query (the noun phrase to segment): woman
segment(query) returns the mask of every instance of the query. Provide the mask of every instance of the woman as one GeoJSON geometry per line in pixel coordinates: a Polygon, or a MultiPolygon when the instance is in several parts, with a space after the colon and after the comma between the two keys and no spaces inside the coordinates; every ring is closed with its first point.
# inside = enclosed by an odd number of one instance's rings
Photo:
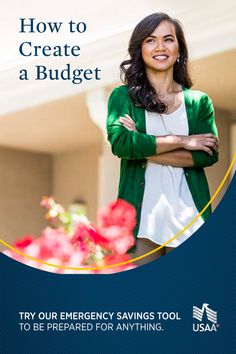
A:
{"type": "MultiPolygon", "coordinates": [[[[111,144],[113,154],[121,158],[121,165],[119,189],[118,197],[126,200],[135,206],[137,213],[137,223],[134,233],[137,238],[137,248],[133,255],[135,257],[150,251],[169,240],[193,220],[205,206],[210,198],[208,185],[203,168],[214,164],[218,159],[218,142],[212,103],[208,95],[202,92],[191,90],[192,84],[188,70],[188,52],[182,28],[179,22],[163,13],[154,13],[141,21],[134,30],[129,43],[129,50],[130,59],[125,61],[121,65],[122,78],[125,84],[113,90],[109,99],[107,125],[108,139],[111,144]]],[[[177,238],[164,247],[158,252],[153,253],[152,259],[157,258],[179,245],[194,233],[209,216],[211,212],[210,205],[197,221],[177,238]]]]}

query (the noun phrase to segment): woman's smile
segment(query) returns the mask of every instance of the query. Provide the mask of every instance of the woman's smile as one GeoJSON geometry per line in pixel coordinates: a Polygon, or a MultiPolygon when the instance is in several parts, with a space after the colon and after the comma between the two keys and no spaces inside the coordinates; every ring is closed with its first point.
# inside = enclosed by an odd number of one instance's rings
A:
{"type": "Polygon", "coordinates": [[[154,59],[158,61],[164,61],[168,59],[170,57],[168,55],[164,54],[160,55],[160,54],[153,56],[153,60],[154,59]]]}
{"type": "Polygon", "coordinates": [[[160,24],[150,36],[146,38],[143,42],[141,46],[141,50],[142,56],[146,69],[159,70],[168,70],[173,67],[178,57],[179,53],[179,47],[178,42],[173,24],[167,21],[162,21],[160,24]]]}

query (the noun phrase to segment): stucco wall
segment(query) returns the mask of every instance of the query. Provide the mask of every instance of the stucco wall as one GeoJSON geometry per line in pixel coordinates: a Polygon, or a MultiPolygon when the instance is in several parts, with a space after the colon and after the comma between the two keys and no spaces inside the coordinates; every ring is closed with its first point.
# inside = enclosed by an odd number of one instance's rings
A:
{"type": "Polygon", "coordinates": [[[98,167],[100,148],[96,145],[73,152],[59,154],[54,156],[53,169],[53,195],[56,197],[57,201],[67,207],[76,200],[83,200],[88,206],[88,216],[91,221],[95,223],[96,219],[98,197],[98,167]]]}
{"type": "Polygon", "coordinates": [[[51,183],[52,167],[51,169],[52,160],[49,155],[29,152],[0,147],[0,234],[2,239],[9,243],[25,234],[33,233],[39,234],[45,224],[44,217],[44,212],[39,204],[42,196],[51,193],[51,183]]]}
{"type": "MultiPolygon", "coordinates": [[[[226,111],[215,108],[216,122],[219,134],[220,147],[219,162],[213,166],[209,167],[205,169],[207,176],[211,193],[212,196],[222,180],[225,175],[230,163],[230,134],[231,120],[230,113],[226,111]]],[[[227,189],[229,181],[228,179],[212,204],[214,209],[218,204],[227,189]]]]}

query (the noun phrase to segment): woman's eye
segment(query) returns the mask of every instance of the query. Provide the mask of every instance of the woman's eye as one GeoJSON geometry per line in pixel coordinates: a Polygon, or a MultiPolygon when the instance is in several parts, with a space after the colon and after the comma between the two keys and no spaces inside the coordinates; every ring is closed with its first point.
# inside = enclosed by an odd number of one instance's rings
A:
{"type": "Polygon", "coordinates": [[[150,38],[146,40],[146,43],[149,43],[154,41],[154,39],[152,38],[150,38]]]}
{"type": "Polygon", "coordinates": [[[166,41],[172,42],[175,41],[171,38],[167,38],[166,41]]]}

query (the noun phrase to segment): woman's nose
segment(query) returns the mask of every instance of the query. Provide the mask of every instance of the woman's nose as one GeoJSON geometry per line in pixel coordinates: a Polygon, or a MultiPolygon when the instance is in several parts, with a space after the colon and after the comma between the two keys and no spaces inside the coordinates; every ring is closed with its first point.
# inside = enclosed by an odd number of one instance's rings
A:
{"type": "Polygon", "coordinates": [[[160,51],[161,50],[165,50],[165,45],[163,41],[157,41],[156,44],[155,50],[160,51]]]}

